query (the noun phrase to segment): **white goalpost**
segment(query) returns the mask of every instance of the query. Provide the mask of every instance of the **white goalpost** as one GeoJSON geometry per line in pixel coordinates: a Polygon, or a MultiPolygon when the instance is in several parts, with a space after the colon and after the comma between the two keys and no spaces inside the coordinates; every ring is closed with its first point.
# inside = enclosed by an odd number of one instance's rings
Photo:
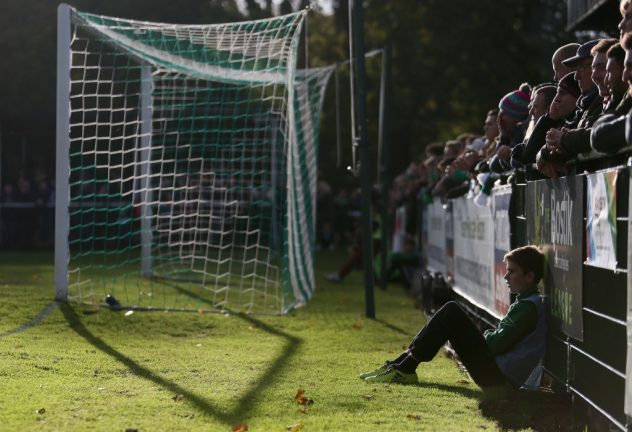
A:
{"type": "Polygon", "coordinates": [[[56,299],[101,304],[109,294],[124,307],[153,309],[240,311],[262,313],[284,313],[307,302],[314,292],[313,260],[316,187],[316,162],[321,104],[333,67],[303,70],[296,69],[297,47],[306,11],[264,20],[208,25],[180,25],[135,21],[84,13],[62,4],[58,10],[57,138],[55,279],[56,299]]]}

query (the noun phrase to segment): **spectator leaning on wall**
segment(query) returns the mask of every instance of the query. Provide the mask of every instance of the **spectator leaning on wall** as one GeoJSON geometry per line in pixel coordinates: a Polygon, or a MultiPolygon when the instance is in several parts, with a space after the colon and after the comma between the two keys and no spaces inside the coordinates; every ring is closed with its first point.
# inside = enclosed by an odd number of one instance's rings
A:
{"type": "Polygon", "coordinates": [[[621,101],[613,108],[607,108],[605,114],[597,120],[593,126],[590,139],[592,148],[597,152],[613,154],[627,146],[625,136],[626,124],[626,115],[632,108],[632,98],[629,92],[630,87],[628,81],[623,80],[623,75],[625,56],[626,52],[618,42],[608,50],[607,56],[608,58],[606,68],[606,82],[613,104],[618,100],[621,101]]]}
{"type": "Polygon", "coordinates": [[[546,148],[553,159],[560,161],[566,161],[583,152],[590,151],[590,128],[601,114],[603,109],[603,101],[599,94],[599,88],[593,80],[593,71],[592,67],[594,56],[601,53],[593,53],[593,49],[601,40],[592,40],[580,46],[575,56],[562,62],[575,70],[575,78],[581,91],[581,96],[577,102],[576,118],[573,128],[552,129],[547,132],[546,139],[546,148]]]}

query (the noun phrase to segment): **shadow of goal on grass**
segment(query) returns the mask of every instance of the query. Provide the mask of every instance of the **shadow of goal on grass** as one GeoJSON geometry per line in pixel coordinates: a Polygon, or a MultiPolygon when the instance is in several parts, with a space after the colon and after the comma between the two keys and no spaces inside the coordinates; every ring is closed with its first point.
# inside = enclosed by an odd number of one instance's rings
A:
{"type": "Polygon", "coordinates": [[[239,422],[244,422],[249,419],[249,413],[262,396],[264,391],[272,384],[276,376],[280,375],[296,352],[302,342],[301,339],[278,330],[254,318],[239,314],[233,315],[258,327],[257,328],[270,334],[285,339],[285,343],[281,352],[259,378],[255,385],[244,389],[244,394],[235,403],[233,408],[228,411],[220,409],[204,396],[189,390],[174,382],[165,378],[148,368],[141,365],[131,358],[120,352],[92,333],[84,324],[71,305],[62,304],[60,308],[70,327],[79,335],[96,348],[115,359],[124,365],[136,376],[150,381],[176,395],[183,395],[185,399],[203,413],[213,417],[229,426],[239,422]]]}
{"type": "Polygon", "coordinates": [[[50,314],[56,310],[59,305],[57,302],[54,301],[50,303],[43,309],[32,319],[26,323],[21,325],[16,328],[0,334],[0,338],[23,332],[32,328],[42,323],[50,314]]]}

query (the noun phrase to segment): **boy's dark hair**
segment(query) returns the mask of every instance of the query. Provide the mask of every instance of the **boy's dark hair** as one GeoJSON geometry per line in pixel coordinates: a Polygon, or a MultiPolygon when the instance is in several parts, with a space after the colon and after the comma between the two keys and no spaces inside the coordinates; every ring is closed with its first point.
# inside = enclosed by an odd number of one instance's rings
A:
{"type": "Polygon", "coordinates": [[[528,245],[526,246],[517,248],[510,251],[504,256],[504,261],[512,261],[520,267],[524,273],[533,272],[534,274],[534,284],[537,284],[543,276],[543,272],[545,259],[544,253],[540,249],[540,248],[534,245],[528,245]]]}

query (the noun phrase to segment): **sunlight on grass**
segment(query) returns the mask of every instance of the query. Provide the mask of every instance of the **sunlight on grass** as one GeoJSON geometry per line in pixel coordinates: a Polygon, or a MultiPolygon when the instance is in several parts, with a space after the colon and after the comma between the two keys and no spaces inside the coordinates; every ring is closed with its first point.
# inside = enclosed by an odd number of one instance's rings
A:
{"type": "MultiPolygon", "coordinates": [[[[425,320],[399,286],[376,292],[377,320],[364,319],[362,276],[355,272],[343,285],[333,285],[322,281],[321,276],[336,267],[344,255],[335,252],[320,255],[317,268],[318,286],[314,300],[306,307],[285,316],[261,316],[188,313],[136,312],[130,315],[98,307],[62,305],[34,327],[15,333],[10,332],[34,319],[53,299],[52,256],[44,254],[0,254],[0,289],[4,304],[0,312],[0,420],[3,430],[231,430],[232,424],[243,423],[252,431],[284,431],[289,425],[304,424],[304,431],[495,430],[500,427],[493,408],[487,407],[487,416],[482,415],[480,406],[490,399],[443,355],[419,368],[420,385],[366,385],[357,375],[397,355],[425,320]],[[299,388],[315,403],[300,406],[294,398],[299,388]]],[[[513,429],[527,428],[532,416],[509,426],[513,429]]],[[[530,412],[524,405],[517,412],[530,412]]],[[[491,401],[507,399],[502,394],[491,401]]]]}

